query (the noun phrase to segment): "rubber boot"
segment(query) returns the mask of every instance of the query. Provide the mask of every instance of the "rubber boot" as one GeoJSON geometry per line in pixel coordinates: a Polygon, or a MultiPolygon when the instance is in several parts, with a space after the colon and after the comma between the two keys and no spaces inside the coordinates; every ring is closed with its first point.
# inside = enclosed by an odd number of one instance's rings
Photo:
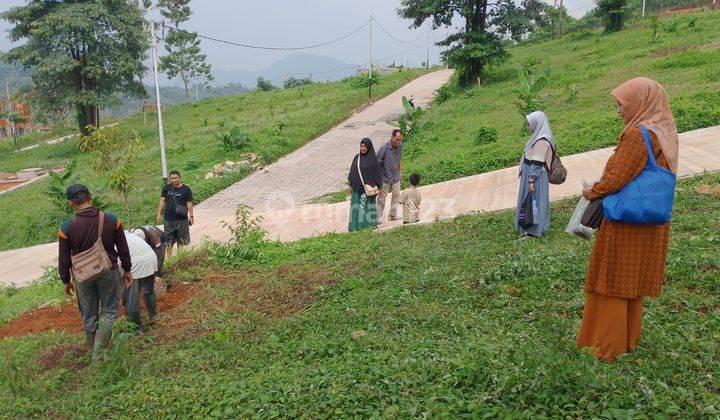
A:
{"type": "Polygon", "coordinates": [[[98,328],[95,334],[95,338],[92,359],[93,363],[97,362],[102,360],[102,356],[101,351],[109,347],[112,336],[112,324],[106,321],[101,320],[98,328]]]}
{"type": "Polygon", "coordinates": [[[148,312],[149,322],[152,323],[157,315],[157,301],[155,293],[148,295],[143,295],[146,308],[148,312]]]}
{"type": "Polygon", "coordinates": [[[134,324],[135,324],[135,332],[138,333],[141,331],[142,322],[141,320],[141,316],[140,312],[126,312],[126,317],[128,321],[134,324]]]}
{"type": "Polygon", "coordinates": [[[90,332],[84,331],[85,337],[85,341],[84,345],[86,350],[90,352],[93,350],[95,338],[95,334],[94,332],[90,332]]]}

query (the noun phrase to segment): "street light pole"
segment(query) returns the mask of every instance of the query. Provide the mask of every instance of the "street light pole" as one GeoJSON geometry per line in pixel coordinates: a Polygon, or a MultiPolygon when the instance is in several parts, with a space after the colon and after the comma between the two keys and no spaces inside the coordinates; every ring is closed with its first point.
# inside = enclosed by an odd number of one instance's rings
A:
{"type": "Polygon", "coordinates": [[[166,153],[165,146],[164,132],[160,94],[158,64],[158,51],[157,38],[155,32],[155,21],[150,21],[150,26],[152,57],[155,85],[156,107],[158,126],[159,139],[161,159],[163,181],[166,185],[168,179],[166,153]]]}
{"type": "Polygon", "coordinates": [[[373,16],[370,14],[369,37],[369,62],[368,75],[369,95],[368,97],[371,101],[372,93],[372,69],[373,65],[372,48],[373,21],[373,16]]]}

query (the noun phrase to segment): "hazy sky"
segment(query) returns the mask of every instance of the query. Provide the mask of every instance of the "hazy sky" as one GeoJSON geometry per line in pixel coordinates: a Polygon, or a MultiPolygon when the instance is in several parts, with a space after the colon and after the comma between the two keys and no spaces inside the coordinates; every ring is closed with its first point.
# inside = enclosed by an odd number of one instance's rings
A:
{"type": "MultiPolygon", "coordinates": [[[[420,29],[408,29],[409,22],[398,18],[396,10],[401,0],[194,0],[190,3],[194,13],[187,25],[188,29],[212,37],[250,44],[274,46],[297,46],[326,42],[347,33],[366,22],[371,14],[395,37],[408,41],[417,40],[412,43],[401,43],[391,39],[379,30],[374,31],[373,54],[376,58],[390,56],[427,43],[427,26],[420,29]]],[[[211,41],[203,41],[202,48],[215,70],[260,70],[292,52],[259,51],[219,44],[211,41]]],[[[356,34],[336,44],[302,52],[331,56],[351,64],[367,63],[369,30],[365,28],[356,34]]],[[[414,51],[402,54],[395,60],[416,65],[425,60],[426,48],[420,47],[414,51]]],[[[567,7],[573,15],[581,14],[593,5],[592,0],[566,0],[567,7]]],[[[8,23],[0,19],[0,50],[6,50],[11,47],[7,35],[8,23]]],[[[26,0],[1,0],[0,12],[11,7],[24,4],[26,0]]],[[[439,48],[431,46],[431,62],[438,62],[439,48]]],[[[438,40],[448,33],[448,29],[438,29],[434,34],[438,40]]]]}

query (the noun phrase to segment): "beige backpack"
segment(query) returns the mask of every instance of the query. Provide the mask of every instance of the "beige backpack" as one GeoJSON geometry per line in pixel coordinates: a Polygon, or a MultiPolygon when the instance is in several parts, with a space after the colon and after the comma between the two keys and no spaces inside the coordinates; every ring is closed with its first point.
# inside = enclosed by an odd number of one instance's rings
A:
{"type": "Polygon", "coordinates": [[[105,274],[111,270],[112,264],[102,242],[102,234],[105,216],[103,212],[99,212],[99,217],[98,238],[91,248],[75,255],[71,256],[72,268],[72,272],[75,279],[78,283],[83,283],[92,281],[105,274]]]}

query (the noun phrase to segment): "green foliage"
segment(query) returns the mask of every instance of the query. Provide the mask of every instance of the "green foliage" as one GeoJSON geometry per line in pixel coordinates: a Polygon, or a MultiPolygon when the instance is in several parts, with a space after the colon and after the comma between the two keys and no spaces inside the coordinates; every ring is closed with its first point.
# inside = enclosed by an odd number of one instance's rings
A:
{"type": "Polygon", "coordinates": [[[518,112],[519,97],[516,92],[518,85],[517,69],[523,65],[532,67],[532,74],[536,75],[546,68],[552,75],[539,95],[546,98],[542,108],[549,117],[562,156],[616,145],[623,125],[615,110],[616,105],[610,92],[625,81],[642,74],[664,84],[681,132],[720,124],[717,119],[720,94],[720,55],[714,47],[720,40],[720,34],[710,28],[720,27],[720,13],[691,13],[681,18],[681,28],[692,15],[697,17],[695,30],[680,30],[671,37],[665,35],[656,43],[651,43],[647,22],[639,22],[623,31],[606,34],[596,31],[589,37],[578,40],[570,36],[539,43],[523,44],[510,48],[511,57],[508,63],[489,72],[484,86],[457,93],[457,87],[451,84],[439,92],[439,99],[425,110],[423,129],[404,148],[403,165],[405,173],[422,173],[424,185],[509,167],[517,164],[527,135],[519,130],[520,121],[510,116],[518,112]],[[498,132],[497,141],[479,148],[475,144],[475,133],[479,126],[494,127],[498,132]],[[571,90],[574,84],[578,94],[576,99],[571,90]]]}
{"type": "Polygon", "coordinates": [[[310,85],[314,84],[313,83],[312,79],[309,77],[297,79],[297,78],[291,76],[286,80],[284,81],[283,88],[288,89],[296,87],[300,87],[310,85]]]}
{"type": "MultiPolygon", "coordinates": [[[[261,157],[260,164],[266,165],[300,147],[339,123],[368,101],[367,92],[355,89],[348,83],[338,81],[305,87],[312,90],[312,94],[299,98],[297,90],[276,89],[271,92],[252,91],[244,94],[211,99],[197,104],[185,104],[166,107],[163,113],[166,132],[167,164],[170,169],[180,169],[183,173],[184,182],[191,186],[196,200],[200,202],[248,175],[249,171],[227,174],[222,177],[204,179],[205,172],[219,161],[240,160],[235,151],[231,156],[224,151],[222,143],[215,135],[220,121],[226,121],[224,130],[237,126],[252,139],[243,152],[252,152],[261,157]],[[267,130],[276,127],[280,120],[286,125],[281,134],[287,140],[280,144],[267,130]],[[266,104],[271,96],[283,118],[273,118],[268,115],[266,104]],[[202,165],[196,170],[182,171],[189,159],[197,160],[202,165]]],[[[0,197],[0,251],[56,241],[58,226],[65,218],[65,211],[59,212],[47,195],[48,180],[42,180],[0,197]],[[32,203],[32,206],[17,206],[18,202],[32,203]]],[[[143,113],[138,113],[120,122],[119,129],[126,134],[136,130],[147,143],[136,165],[138,170],[133,173],[137,183],[131,195],[130,205],[134,224],[153,224],[162,181],[157,127],[154,122],[143,123],[143,113]]],[[[0,153],[0,172],[15,172],[28,167],[52,168],[65,166],[75,157],[78,161],[78,179],[90,187],[94,194],[103,181],[92,169],[91,156],[78,150],[79,138],[72,138],[58,144],[42,145],[29,151],[17,153],[0,153]]],[[[385,75],[383,83],[373,88],[373,101],[384,97],[418,76],[426,73],[426,69],[409,69],[402,72],[385,75]]],[[[123,196],[107,190],[108,211],[123,214],[125,210],[123,196]]]]}
{"type": "Polygon", "coordinates": [[[542,91],[548,85],[549,71],[545,70],[536,76],[526,69],[522,68],[517,69],[518,87],[515,91],[518,97],[517,105],[517,109],[524,119],[529,113],[544,109],[544,99],[542,95],[542,91]]]}
{"type": "Polygon", "coordinates": [[[474,141],[475,145],[480,146],[496,142],[497,140],[497,131],[495,128],[486,126],[480,126],[476,131],[474,135],[474,141]]]}
{"type": "Polygon", "coordinates": [[[502,64],[507,58],[507,52],[501,38],[490,28],[493,24],[490,18],[490,2],[486,1],[456,0],[402,0],[400,6],[397,11],[400,17],[411,20],[413,27],[419,28],[428,20],[432,22],[434,27],[452,27],[456,21],[462,20],[465,25],[457,32],[448,36],[437,44],[448,48],[440,54],[445,63],[451,67],[456,69],[459,74],[458,81],[463,88],[482,82],[488,69],[492,66],[502,64]]]}
{"type": "Polygon", "coordinates": [[[253,217],[250,208],[244,205],[238,205],[235,214],[235,221],[234,225],[223,221],[222,226],[228,230],[231,236],[230,242],[224,244],[216,243],[211,247],[212,259],[221,266],[234,267],[240,266],[248,261],[257,259],[261,254],[262,247],[266,242],[264,238],[267,232],[260,227],[261,217],[253,217]]]}
{"type": "Polygon", "coordinates": [[[393,126],[399,127],[403,134],[408,140],[419,131],[422,126],[420,121],[423,114],[422,108],[418,106],[412,106],[406,97],[402,96],[402,101],[404,112],[398,119],[397,121],[388,120],[387,123],[393,126]]]}
{"type": "Polygon", "coordinates": [[[168,54],[160,58],[159,68],[167,74],[168,78],[180,77],[184,85],[185,97],[189,98],[189,82],[193,79],[203,78],[208,81],[214,80],[211,74],[211,67],[207,62],[207,56],[201,53],[200,41],[196,32],[192,32],[181,29],[181,25],[189,20],[192,12],[189,6],[190,0],[158,0],[158,6],[162,15],[169,20],[172,26],[166,34],[164,44],[168,54]]]}
{"type": "Polygon", "coordinates": [[[272,82],[268,80],[267,80],[262,77],[258,77],[257,82],[257,89],[261,91],[270,91],[277,88],[272,84],[272,82]]]}
{"type": "Polygon", "coordinates": [[[660,19],[658,14],[651,14],[649,25],[652,31],[652,36],[653,42],[657,43],[659,41],[662,28],[662,23],[660,19]]]}
{"type": "Polygon", "coordinates": [[[221,142],[222,151],[229,152],[242,151],[248,147],[250,143],[250,138],[248,134],[241,131],[239,127],[233,127],[229,130],[223,131],[215,133],[215,137],[221,142]]]}
{"type": "Polygon", "coordinates": [[[362,74],[362,73],[356,76],[351,78],[351,86],[355,88],[368,88],[370,85],[375,86],[381,82],[381,78],[379,72],[373,71],[370,76],[366,73],[362,74]]]}
{"type": "Polygon", "coordinates": [[[604,28],[606,32],[616,32],[623,29],[628,12],[627,7],[627,0],[598,0],[597,4],[598,6],[597,11],[603,22],[604,28]]]}
{"type": "MultiPolygon", "coordinates": [[[[381,418],[715,418],[720,401],[716,391],[720,321],[718,233],[715,227],[720,200],[693,192],[699,184],[719,184],[720,176],[715,174],[679,181],[663,289],[659,298],[646,299],[643,310],[643,334],[636,350],[607,365],[574,346],[584,302],[583,284],[591,245],[563,231],[577,199],[552,204],[551,232],[538,241],[516,241],[512,211],[460,217],[449,221],[394,230],[381,234],[331,234],[282,245],[264,246],[262,255],[237,269],[217,267],[197,253],[193,270],[207,262],[214,279],[194,285],[195,295],[141,337],[121,341],[123,354],[90,369],[66,351],[61,361],[50,357],[82,342],[81,334],[44,333],[0,342],[0,417],[112,417],[120,413],[134,413],[138,417],[302,417],[307,416],[381,418]]],[[[16,292],[16,297],[39,293],[33,288],[16,292]]]]}
{"type": "Polygon", "coordinates": [[[90,153],[92,157],[91,164],[96,173],[105,177],[106,185],[112,190],[122,194],[125,206],[125,217],[128,225],[132,226],[129,202],[129,194],[137,184],[137,179],[135,174],[136,164],[145,146],[143,140],[136,131],[132,131],[129,135],[122,133],[117,126],[98,129],[92,128],[89,135],[82,138],[80,146],[81,151],[90,153]]]}
{"type": "Polygon", "coordinates": [[[189,171],[198,169],[202,166],[201,162],[195,159],[189,159],[185,164],[184,169],[189,171]]]}
{"type": "Polygon", "coordinates": [[[79,129],[85,133],[88,125],[97,125],[95,108],[112,104],[120,95],[136,98],[146,97],[145,89],[140,81],[145,73],[144,61],[147,53],[148,43],[143,27],[144,15],[136,0],[124,0],[108,2],[74,1],[51,2],[32,0],[25,5],[12,8],[1,15],[11,24],[10,39],[19,45],[5,55],[5,60],[31,69],[37,91],[36,100],[44,101],[47,108],[74,107],[77,111],[79,129]]]}

